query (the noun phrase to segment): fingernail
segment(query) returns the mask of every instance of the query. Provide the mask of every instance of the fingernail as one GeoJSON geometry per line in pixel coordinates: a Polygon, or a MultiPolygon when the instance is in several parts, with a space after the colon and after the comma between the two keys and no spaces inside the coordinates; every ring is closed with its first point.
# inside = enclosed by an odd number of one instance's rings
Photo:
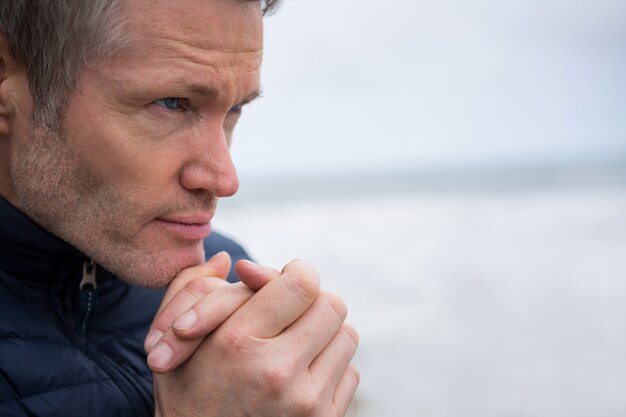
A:
{"type": "Polygon", "coordinates": [[[154,349],[148,356],[148,362],[151,367],[158,368],[164,368],[168,365],[171,360],[173,353],[171,349],[167,344],[163,343],[159,343],[154,349]]]}
{"type": "Polygon", "coordinates": [[[162,332],[158,330],[154,330],[150,331],[145,340],[144,347],[147,352],[150,352],[152,349],[159,341],[163,335],[163,332],[162,332]]]}
{"type": "Polygon", "coordinates": [[[225,256],[228,253],[225,251],[220,251],[211,257],[210,260],[211,261],[217,260],[225,256]]]}
{"type": "Polygon", "coordinates": [[[256,271],[263,271],[263,267],[260,265],[252,261],[248,260],[241,260],[237,262],[244,263],[249,267],[256,271]]]}
{"type": "Polygon", "coordinates": [[[190,310],[185,313],[173,323],[173,327],[178,330],[186,330],[191,329],[198,319],[197,315],[194,310],[190,310]]]}

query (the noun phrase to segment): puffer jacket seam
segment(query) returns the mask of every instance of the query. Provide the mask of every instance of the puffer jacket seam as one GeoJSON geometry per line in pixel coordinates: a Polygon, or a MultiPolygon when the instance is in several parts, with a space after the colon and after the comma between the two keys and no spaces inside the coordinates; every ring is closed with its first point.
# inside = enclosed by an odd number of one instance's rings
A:
{"type": "Polygon", "coordinates": [[[111,381],[111,379],[107,377],[99,380],[89,381],[75,384],[61,385],[53,387],[50,389],[36,393],[29,394],[25,396],[10,397],[4,401],[0,402],[0,406],[7,403],[11,401],[22,400],[37,396],[45,395],[46,394],[63,389],[74,388],[92,384],[97,384],[109,381],[111,381]]]}
{"type": "Polygon", "coordinates": [[[12,382],[5,373],[3,369],[0,368],[0,376],[5,383],[5,384],[10,390],[10,395],[12,395],[13,396],[9,398],[9,400],[2,401],[1,405],[2,404],[6,404],[7,402],[14,401],[17,403],[17,407],[26,415],[28,416],[29,414],[22,403],[18,401],[10,399],[13,398],[17,398],[17,392],[15,386],[13,386],[12,382]]]}

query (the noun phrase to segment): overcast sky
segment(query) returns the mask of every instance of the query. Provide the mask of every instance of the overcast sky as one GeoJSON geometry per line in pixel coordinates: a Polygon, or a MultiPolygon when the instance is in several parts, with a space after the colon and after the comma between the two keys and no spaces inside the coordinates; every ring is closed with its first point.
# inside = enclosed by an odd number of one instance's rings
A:
{"type": "Polygon", "coordinates": [[[278,13],[266,19],[266,41],[263,77],[264,98],[248,107],[236,133],[233,153],[242,177],[341,171],[502,163],[544,160],[564,161],[626,154],[626,1],[622,0],[397,0],[390,2],[367,0],[287,0],[278,13]]]}

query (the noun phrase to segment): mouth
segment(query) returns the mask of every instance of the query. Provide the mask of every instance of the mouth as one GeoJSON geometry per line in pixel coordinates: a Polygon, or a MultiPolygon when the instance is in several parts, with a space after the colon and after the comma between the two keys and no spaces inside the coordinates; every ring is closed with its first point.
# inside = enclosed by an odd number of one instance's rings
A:
{"type": "Polygon", "coordinates": [[[212,214],[198,213],[200,214],[182,215],[170,215],[154,219],[153,222],[178,238],[184,240],[201,240],[207,237],[211,232],[211,222],[212,214]]]}

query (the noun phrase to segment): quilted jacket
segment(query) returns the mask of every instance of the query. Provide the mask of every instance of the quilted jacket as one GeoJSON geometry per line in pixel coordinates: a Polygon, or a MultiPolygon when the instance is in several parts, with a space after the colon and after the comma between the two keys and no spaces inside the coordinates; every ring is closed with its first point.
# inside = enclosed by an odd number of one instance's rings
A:
{"type": "MultiPolygon", "coordinates": [[[[5,200],[0,197],[0,416],[41,417],[124,417],[153,415],[152,376],[146,363],[143,341],[164,291],[142,288],[125,283],[98,265],[95,286],[90,281],[92,266],[81,252],[39,227],[5,200]]],[[[205,241],[206,256],[210,255],[226,249],[235,260],[248,257],[243,249],[233,241],[213,232],[205,241]]],[[[230,281],[236,279],[231,271],[230,281]]]]}

